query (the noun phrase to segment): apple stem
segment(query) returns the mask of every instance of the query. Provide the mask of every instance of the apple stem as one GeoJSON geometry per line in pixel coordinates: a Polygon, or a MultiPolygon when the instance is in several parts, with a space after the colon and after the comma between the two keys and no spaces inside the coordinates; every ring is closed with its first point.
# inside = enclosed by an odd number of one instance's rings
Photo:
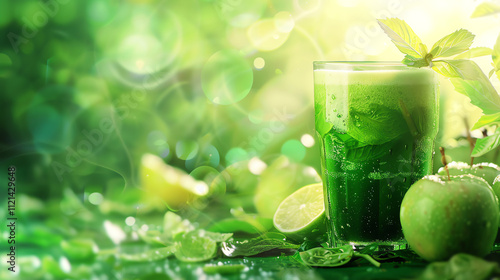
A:
{"type": "Polygon", "coordinates": [[[449,170],[447,166],[447,163],[445,153],[445,149],[443,147],[439,147],[440,152],[442,156],[441,158],[442,164],[443,164],[445,169],[448,176],[448,180],[451,181],[451,176],[450,178],[449,170]]]}
{"type": "MultiPolygon", "coordinates": [[[[472,152],[474,148],[475,144],[471,136],[470,129],[469,131],[469,126],[466,118],[465,117],[463,118],[466,129],[467,139],[470,145],[470,153],[472,156],[472,152]]],[[[474,161],[474,157],[471,156],[471,161],[470,166],[472,166],[474,161]]]]}

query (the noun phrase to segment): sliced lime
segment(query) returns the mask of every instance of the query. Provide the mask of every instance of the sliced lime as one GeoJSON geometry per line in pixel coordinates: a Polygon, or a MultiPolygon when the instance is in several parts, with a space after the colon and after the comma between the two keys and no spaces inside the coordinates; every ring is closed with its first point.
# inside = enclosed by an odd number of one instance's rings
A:
{"type": "Polygon", "coordinates": [[[145,154],[141,160],[140,174],[142,187],[146,190],[147,200],[151,200],[153,204],[155,199],[159,198],[168,205],[169,208],[178,209],[185,205],[196,197],[205,195],[208,193],[209,189],[206,183],[202,181],[198,181],[182,170],[166,164],[160,157],[150,154],[145,154]]]}
{"type": "Polygon", "coordinates": [[[318,183],[305,186],[296,191],[283,200],[276,211],[273,220],[274,226],[281,232],[287,236],[296,240],[300,240],[305,237],[312,238],[319,236],[325,232],[325,209],[323,197],[323,187],[321,183],[318,183]]]}
{"type": "Polygon", "coordinates": [[[255,206],[260,216],[267,218],[272,218],[281,201],[289,195],[301,187],[309,184],[321,182],[321,178],[313,168],[290,160],[285,156],[280,156],[271,163],[262,173],[258,184],[256,188],[254,199],[255,206]]]}

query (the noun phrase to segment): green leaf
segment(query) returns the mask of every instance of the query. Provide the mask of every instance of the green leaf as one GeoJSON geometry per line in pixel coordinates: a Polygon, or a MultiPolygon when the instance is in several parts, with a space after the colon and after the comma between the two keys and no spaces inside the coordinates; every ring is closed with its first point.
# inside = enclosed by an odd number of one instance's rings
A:
{"type": "Polygon", "coordinates": [[[311,249],[303,252],[300,252],[300,256],[302,260],[306,265],[314,267],[336,267],[341,266],[347,264],[351,260],[354,255],[354,251],[351,245],[346,245],[346,246],[335,248],[324,248],[320,247],[311,249]]]}
{"type": "Polygon", "coordinates": [[[429,66],[429,61],[425,58],[416,58],[412,56],[408,55],[406,55],[402,62],[404,64],[411,67],[422,67],[429,66]]]}
{"type": "Polygon", "coordinates": [[[485,47],[476,47],[468,50],[454,57],[454,59],[467,59],[484,56],[491,55],[492,55],[493,50],[491,48],[485,47]]]}
{"type": "Polygon", "coordinates": [[[170,246],[160,248],[152,249],[151,249],[145,252],[133,254],[121,253],[117,255],[118,258],[124,261],[133,262],[141,262],[154,261],[167,258],[168,257],[174,254],[175,248],[174,244],[170,246]]]}
{"type": "Polygon", "coordinates": [[[500,111],[500,98],[496,91],[492,87],[484,82],[475,80],[465,80],[458,78],[450,79],[455,88],[456,91],[465,95],[470,98],[472,104],[482,109],[485,114],[494,114],[500,111]]]}
{"type": "Polygon", "coordinates": [[[379,19],[378,22],[381,27],[400,51],[415,58],[424,58],[426,54],[426,47],[422,44],[421,40],[414,32],[408,24],[403,20],[396,18],[389,18],[387,19],[379,19]]]}
{"type": "Polygon", "coordinates": [[[449,78],[455,87],[455,90],[467,96],[471,99],[471,103],[482,109],[485,114],[492,114],[500,111],[500,97],[491,83],[476,63],[470,60],[460,59],[456,60],[439,60],[434,62],[433,70],[449,78]]]}
{"type": "Polygon", "coordinates": [[[491,151],[496,148],[500,145],[500,132],[498,132],[494,134],[493,135],[482,138],[477,139],[476,143],[471,155],[473,157],[478,157],[483,155],[491,151]]]}
{"type": "Polygon", "coordinates": [[[498,78],[500,79],[500,39],[500,35],[499,35],[493,48],[492,55],[492,57],[494,69],[498,78]]]}
{"type": "Polygon", "coordinates": [[[433,70],[446,77],[451,78],[460,78],[468,80],[480,80],[482,75],[486,78],[479,67],[475,62],[469,60],[461,59],[454,60],[439,60],[433,61],[433,70]]]}
{"type": "Polygon", "coordinates": [[[478,129],[485,126],[496,124],[500,124],[500,112],[496,113],[487,115],[482,115],[479,119],[473,126],[471,129],[472,130],[478,129]]]}
{"type": "Polygon", "coordinates": [[[433,45],[432,50],[436,52],[430,52],[434,58],[441,57],[447,57],[455,55],[463,52],[469,49],[472,43],[475,36],[470,32],[464,29],[460,29],[450,34],[445,36],[439,40],[433,45]]]}
{"type": "Polygon", "coordinates": [[[388,142],[409,130],[407,124],[402,115],[401,111],[392,109],[379,104],[371,103],[366,108],[360,109],[351,108],[349,112],[349,121],[347,125],[349,135],[361,142],[371,145],[378,145],[388,142]]]}
{"type": "Polygon", "coordinates": [[[277,233],[269,233],[255,238],[243,240],[229,240],[222,243],[221,249],[224,254],[229,257],[244,256],[252,256],[275,249],[281,250],[292,249],[298,249],[300,245],[293,244],[285,241],[285,236],[281,234],[277,233]]]}
{"type": "Polygon", "coordinates": [[[500,12],[500,5],[490,2],[483,2],[476,7],[471,16],[471,18],[475,18],[480,17],[491,15],[500,12]]]}

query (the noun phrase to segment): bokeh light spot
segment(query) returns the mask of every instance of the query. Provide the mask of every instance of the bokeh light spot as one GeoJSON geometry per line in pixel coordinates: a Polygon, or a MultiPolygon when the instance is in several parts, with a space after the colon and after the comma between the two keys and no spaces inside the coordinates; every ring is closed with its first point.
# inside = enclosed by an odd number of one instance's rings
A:
{"type": "Polygon", "coordinates": [[[88,196],[88,200],[91,204],[96,205],[98,205],[102,203],[103,199],[103,195],[101,193],[95,192],[93,193],[92,193],[88,196]]]}
{"type": "Polygon", "coordinates": [[[212,102],[216,104],[226,105],[236,103],[248,95],[253,83],[253,72],[250,66],[244,58],[238,52],[231,50],[224,50],[216,53],[210,57],[202,69],[201,80],[203,90],[207,98],[212,102]]]}
{"type": "Polygon", "coordinates": [[[263,68],[264,68],[265,64],[265,60],[261,57],[258,57],[254,59],[254,63],[253,64],[255,68],[255,69],[259,70],[263,68]]]}
{"type": "Polygon", "coordinates": [[[281,153],[286,156],[293,160],[297,161],[297,162],[302,160],[305,156],[306,150],[304,146],[300,141],[293,139],[289,140],[284,143],[281,149],[281,153]]]}
{"type": "Polygon", "coordinates": [[[125,223],[129,226],[133,226],[134,225],[136,220],[135,219],[135,218],[130,216],[125,219],[125,223]]]}
{"type": "Polygon", "coordinates": [[[295,24],[294,20],[292,16],[289,12],[283,11],[282,12],[278,12],[274,17],[274,23],[277,30],[281,32],[285,32],[285,33],[289,32],[293,29],[295,24]]]}
{"type": "Polygon", "coordinates": [[[69,273],[71,270],[71,265],[69,261],[66,257],[61,257],[59,260],[59,265],[62,271],[66,273],[69,273]]]}
{"type": "Polygon", "coordinates": [[[302,134],[301,140],[300,140],[303,145],[308,148],[313,146],[315,143],[314,137],[309,134],[304,134],[303,136],[302,134]]]}
{"type": "Polygon", "coordinates": [[[218,167],[218,166],[220,162],[220,156],[218,150],[214,146],[210,145],[205,145],[204,147],[200,147],[199,151],[196,155],[196,156],[190,159],[186,160],[186,167],[188,170],[192,170],[200,166],[205,166],[218,167]]]}
{"type": "Polygon", "coordinates": [[[248,152],[243,149],[239,147],[234,147],[236,148],[231,148],[227,153],[225,157],[226,162],[226,166],[232,165],[233,164],[237,162],[243,161],[248,159],[248,152]]]}
{"type": "Polygon", "coordinates": [[[176,145],[176,156],[180,159],[184,160],[188,160],[194,158],[198,152],[199,150],[199,144],[194,141],[178,141],[176,145]]]}
{"type": "Polygon", "coordinates": [[[280,31],[276,28],[275,21],[271,19],[266,19],[264,20],[260,20],[251,25],[248,30],[247,34],[251,43],[257,50],[262,51],[271,51],[276,49],[280,47],[287,40],[289,33],[280,31]]]}
{"type": "Polygon", "coordinates": [[[257,157],[255,157],[251,159],[250,160],[248,163],[248,168],[251,173],[256,175],[260,175],[267,167],[266,163],[257,157]]]}

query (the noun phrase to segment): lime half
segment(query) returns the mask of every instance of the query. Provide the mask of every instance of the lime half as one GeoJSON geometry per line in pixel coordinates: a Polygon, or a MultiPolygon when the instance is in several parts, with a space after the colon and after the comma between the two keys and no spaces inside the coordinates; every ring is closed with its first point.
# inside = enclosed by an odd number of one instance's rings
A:
{"type": "Polygon", "coordinates": [[[323,187],[321,183],[318,183],[305,186],[296,191],[283,200],[276,211],[273,219],[274,227],[287,236],[298,241],[299,241],[306,237],[310,239],[325,233],[326,229],[325,224],[325,210],[323,194],[323,187]]]}
{"type": "Polygon", "coordinates": [[[141,184],[146,192],[147,200],[154,204],[158,199],[167,204],[169,208],[178,209],[182,207],[197,197],[207,195],[209,189],[207,185],[204,181],[198,181],[182,170],[166,164],[160,157],[150,154],[145,154],[141,160],[140,174],[141,178],[141,184]]]}

